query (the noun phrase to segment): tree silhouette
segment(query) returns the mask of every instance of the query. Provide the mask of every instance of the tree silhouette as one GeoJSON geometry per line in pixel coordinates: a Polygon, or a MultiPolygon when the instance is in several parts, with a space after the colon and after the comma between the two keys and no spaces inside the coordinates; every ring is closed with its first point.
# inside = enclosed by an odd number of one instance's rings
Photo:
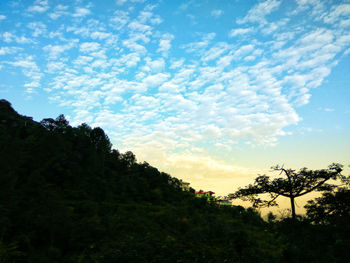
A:
{"type": "MultiPolygon", "coordinates": [[[[194,190],[182,192],[180,180],[160,171],[146,162],[138,163],[133,152],[121,153],[111,147],[108,137],[101,128],[92,128],[85,123],[73,128],[62,115],[55,119],[45,119],[40,123],[17,113],[8,101],[0,100],[0,262],[134,262],[280,262],[347,262],[350,240],[349,217],[340,210],[329,219],[327,224],[312,224],[308,221],[287,220],[277,221],[271,215],[269,223],[265,222],[254,209],[237,206],[220,206],[195,197],[194,190]]],[[[341,203],[350,203],[339,196],[341,203]]],[[[337,178],[337,170],[334,166],[333,173],[337,178]]],[[[316,204],[323,205],[323,201],[316,204]]]]}
{"type": "Polygon", "coordinates": [[[271,180],[269,176],[264,175],[258,176],[255,180],[254,184],[249,184],[246,188],[241,188],[233,194],[229,194],[229,199],[234,199],[239,198],[245,201],[249,201],[253,203],[253,207],[264,207],[277,206],[276,200],[280,195],[289,198],[291,205],[292,217],[294,220],[296,216],[295,209],[295,198],[299,197],[314,191],[330,190],[335,185],[327,184],[327,181],[332,179],[335,180],[342,177],[341,173],[343,165],[333,163],[328,169],[314,170],[310,170],[306,168],[303,168],[296,172],[295,170],[290,169],[286,169],[282,166],[275,166],[271,168],[275,171],[280,171],[279,175],[283,174],[286,178],[278,178],[271,180]],[[262,194],[269,194],[268,200],[263,200],[258,196],[262,194]]]}
{"type": "Polygon", "coordinates": [[[312,222],[337,225],[340,222],[349,222],[350,216],[350,176],[344,176],[341,178],[342,184],[338,184],[335,188],[324,192],[321,197],[318,197],[313,200],[308,201],[305,207],[307,211],[307,216],[312,222]]]}

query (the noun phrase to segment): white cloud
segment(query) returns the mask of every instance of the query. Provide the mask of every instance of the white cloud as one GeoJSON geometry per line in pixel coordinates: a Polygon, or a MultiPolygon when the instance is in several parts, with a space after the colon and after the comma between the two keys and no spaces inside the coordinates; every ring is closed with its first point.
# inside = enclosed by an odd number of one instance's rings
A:
{"type": "Polygon", "coordinates": [[[232,29],[229,34],[230,37],[235,37],[239,35],[244,35],[249,33],[253,31],[253,28],[238,28],[236,29],[232,29]]]}
{"type": "Polygon", "coordinates": [[[0,15],[0,21],[3,20],[7,19],[6,18],[6,16],[4,15],[0,15]]]}
{"type": "Polygon", "coordinates": [[[66,66],[63,62],[57,61],[52,61],[47,64],[47,72],[51,74],[59,73],[60,71],[66,67],[66,66]]]}
{"type": "Polygon", "coordinates": [[[169,34],[164,34],[160,40],[159,43],[159,49],[158,47],[157,52],[160,52],[164,55],[162,56],[167,56],[167,54],[171,47],[171,41],[174,37],[173,35],[169,34]]]}
{"type": "Polygon", "coordinates": [[[157,73],[157,74],[146,76],[148,77],[144,78],[142,82],[148,87],[153,87],[158,86],[163,83],[168,79],[170,75],[166,73],[157,73]]]}
{"type": "Polygon", "coordinates": [[[116,0],[117,5],[122,5],[126,2],[128,1],[126,0],[116,0]]]}
{"type": "Polygon", "coordinates": [[[297,6],[296,10],[293,11],[293,14],[298,14],[298,13],[307,11],[309,16],[311,15],[312,16],[317,18],[318,20],[321,16],[325,9],[324,2],[319,0],[296,0],[297,4],[297,6]],[[311,8],[311,13],[310,11],[311,8]]]}
{"type": "Polygon", "coordinates": [[[172,81],[177,84],[182,85],[184,89],[187,85],[188,85],[195,72],[195,67],[190,65],[188,65],[181,68],[175,73],[173,78],[172,81]]]}
{"type": "Polygon", "coordinates": [[[34,43],[34,42],[33,40],[28,38],[24,36],[16,36],[15,38],[15,42],[17,42],[19,44],[23,44],[34,43]]]}
{"type": "Polygon", "coordinates": [[[145,71],[149,72],[153,72],[157,73],[163,70],[165,66],[165,62],[163,58],[162,58],[155,60],[150,59],[152,58],[147,57],[145,58],[146,64],[142,69],[145,71]]]}
{"type": "Polygon", "coordinates": [[[132,51],[142,54],[146,53],[146,49],[143,45],[139,44],[133,39],[127,39],[122,42],[124,46],[131,50],[132,51]]]}
{"type": "Polygon", "coordinates": [[[13,54],[18,52],[23,49],[16,47],[0,47],[0,55],[1,55],[13,54]]]}
{"type": "Polygon", "coordinates": [[[329,112],[333,112],[336,110],[332,108],[324,108],[324,111],[329,112]]]}
{"type": "Polygon", "coordinates": [[[109,33],[96,31],[92,33],[91,34],[91,38],[93,39],[97,39],[102,40],[110,37],[112,35],[109,33]]]}
{"type": "Polygon", "coordinates": [[[219,18],[223,13],[223,11],[219,9],[216,9],[211,11],[211,16],[216,17],[214,18],[219,18]]]}
{"type": "Polygon", "coordinates": [[[242,46],[239,49],[234,52],[234,58],[237,59],[243,55],[248,53],[254,49],[254,45],[250,44],[242,46]]]}
{"type": "Polygon", "coordinates": [[[86,65],[90,63],[93,59],[93,57],[89,56],[84,56],[80,55],[78,58],[73,61],[73,64],[80,66],[86,65]]]}
{"type": "Polygon", "coordinates": [[[34,88],[39,87],[40,85],[40,81],[43,75],[40,71],[40,69],[37,65],[32,56],[28,56],[25,58],[19,59],[15,61],[9,62],[7,63],[15,67],[20,67],[22,70],[23,74],[27,77],[29,81],[24,84],[24,87],[27,87],[26,92],[27,94],[31,94],[36,92],[34,88]]]}
{"type": "Polygon", "coordinates": [[[34,71],[39,69],[36,64],[33,60],[33,58],[29,56],[29,57],[25,58],[27,59],[18,60],[14,62],[10,62],[8,63],[14,66],[20,67],[28,69],[30,69],[34,70],[34,71]]]}
{"type": "Polygon", "coordinates": [[[286,25],[289,21],[289,19],[284,19],[276,22],[272,22],[265,24],[261,31],[262,31],[263,34],[268,35],[266,34],[271,34],[275,33],[281,29],[281,28],[285,28],[286,25]]]}
{"type": "Polygon", "coordinates": [[[41,22],[32,22],[28,24],[27,27],[33,30],[32,36],[35,37],[37,37],[44,34],[45,32],[46,34],[46,25],[41,22]]]}
{"type": "Polygon", "coordinates": [[[162,23],[164,21],[159,17],[161,16],[157,16],[153,17],[151,20],[150,18],[150,23],[153,25],[157,25],[162,23]]]}
{"type": "Polygon", "coordinates": [[[158,90],[160,91],[158,92],[173,93],[178,93],[180,91],[181,87],[177,84],[170,82],[166,82],[160,86],[158,90]]]}
{"type": "Polygon", "coordinates": [[[8,32],[4,32],[1,36],[1,34],[0,32],[0,37],[4,38],[3,39],[6,43],[10,43],[15,42],[19,44],[23,44],[34,43],[34,41],[33,40],[28,38],[24,36],[19,36],[15,35],[12,33],[8,32]]]}
{"type": "Polygon", "coordinates": [[[143,24],[138,21],[131,21],[133,22],[129,23],[128,27],[132,30],[141,32],[145,33],[144,32],[151,30],[151,27],[147,25],[143,24]]]}
{"type": "Polygon", "coordinates": [[[84,17],[90,14],[91,12],[88,8],[82,7],[76,7],[75,12],[72,16],[75,17],[84,17]]]}
{"type": "Polygon", "coordinates": [[[203,36],[201,41],[189,43],[181,46],[179,47],[185,50],[185,51],[189,53],[196,52],[203,50],[204,50],[215,37],[216,34],[214,33],[208,33],[210,34],[206,34],[203,36]]]}
{"type": "Polygon", "coordinates": [[[243,24],[248,22],[253,23],[266,23],[266,21],[265,17],[278,9],[281,3],[279,0],[267,0],[259,3],[249,10],[248,14],[243,18],[241,19],[237,19],[237,23],[239,24],[243,24]]]}
{"type": "Polygon", "coordinates": [[[182,58],[182,59],[177,60],[173,62],[172,63],[169,68],[171,69],[175,69],[180,67],[184,64],[185,60],[185,59],[182,58]]]}
{"type": "Polygon", "coordinates": [[[343,17],[345,18],[349,18],[350,14],[350,4],[348,4],[344,3],[336,6],[333,6],[331,10],[328,14],[323,17],[324,22],[327,23],[332,23],[332,24],[336,22],[341,18],[343,17]]]}
{"type": "Polygon", "coordinates": [[[74,34],[79,35],[85,38],[89,37],[91,33],[91,31],[88,27],[84,26],[80,27],[72,26],[68,26],[66,29],[67,32],[74,32],[74,34]]]}
{"type": "Polygon", "coordinates": [[[71,42],[71,43],[64,45],[51,45],[51,44],[44,47],[43,48],[44,51],[49,53],[49,58],[52,59],[57,59],[61,54],[62,53],[74,47],[74,42],[71,42]]]}
{"type": "Polygon", "coordinates": [[[228,56],[223,56],[217,61],[217,65],[218,67],[222,67],[224,68],[230,65],[232,61],[234,58],[234,56],[232,55],[226,55],[228,56]]]}
{"type": "Polygon", "coordinates": [[[34,82],[27,83],[23,86],[28,88],[27,91],[29,93],[34,93],[34,89],[32,88],[38,87],[40,86],[40,82],[36,81],[32,81],[34,82]]]}
{"type": "Polygon", "coordinates": [[[128,23],[129,19],[128,13],[124,11],[118,10],[116,12],[115,10],[114,16],[110,18],[110,20],[111,26],[117,30],[119,30],[125,26],[128,23]]]}
{"type": "Polygon", "coordinates": [[[216,33],[212,32],[213,33],[208,33],[204,35],[203,35],[202,39],[204,40],[202,41],[210,41],[214,39],[216,35],[216,33]]]}
{"type": "Polygon", "coordinates": [[[100,48],[100,44],[96,42],[85,42],[81,44],[80,45],[80,51],[86,53],[99,50],[100,48]]]}
{"type": "Polygon", "coordinates": [[[32,13],[42,13],[48,10],[49,9],[49,5],[47,0],[36,0],[33,5],[28,8],[28,11],[32,13]]]}
{"type": "Polygon", "coordinates": [[[211,124],[207,125],[206,124],[203,128],[203,135],[207,137],[214,138],[218,138],[222,137],[222,129],[221,129],[215,125],[211,124]]]}
{"type": "Polygon", "coordinates": [[[63,5],[59,4],[53,9],[55,10],[51,13],[49,15],[50,18],[55,20],[56,19],[57,19],[62,16],[67,15],[70,13],[66,10],[68,10],[68,6],[63,5]]]}
{"type": "Polygon", "coordinates": [[[204,61],[209,61],[217,58],[224,53],[229,49],[229,45],[227,43],[223,42],[220,42],[216,44],[216,45],[205,52],[204,53],[202,59],[204,61]]]}
{"type": "Polygon", "coordinates": [[[6,32],[5,31],[2,35],[3,40],[7,43],[8,43],[12,42],[14,37],[15,37],[12,33],[6,32]]]}
{"type": "Polygon", "coordinates": [[[161,39],[159,43],[159,47],[157,51],[160,52],[167,52],[171,47],[171,40],[169,39],[161,39]]]}
{"type": "Polygon", "coordinates": [[[121,68],[125,66],[128,68],[137,66],[137,65],[140,60],[140,56],[139,54],[134,52],[135,53],[131,53],[122,55],[120,59],[116,60],[115,61],[115,65],[116,67],[121,68]]]}
{"type": "Polygon", "coordinates": [[[104,68],[108,67],[108,64],[105,60],[101,59],[97,59],[99,60],[95,60],[91,65],[92,69],[93,68],[99,67],[104,68]]]}
{"type": "Polygon", "coordinates": [[[144,0],[118,0],[116,1],[117,5],[123,5],[128,2],[133,3],[142,3],[146,1],[144,0]]]}
{"type": "MultiPolygon", "coordinates": [[[[312,89],[321,85],[339,59],[349,50],[350,38],[347,29],[347,9],[335,6],[298,20],[290,13],[284,16],[285,9],[279,10],[280,0],[260,1],[236,23],[259,23],[258,28],[245,25],[234,27],[225,24],[222,29],[226,34],[207,33],[210,28],[196,27],[199,31],[190,36],[183,37],[176,24],[166,32],[168,17],[161,17],[156,14],[161,9],[153,6],[138,9],[129,1],[119,1],[118,11],[111,10],[105,17],[93,14],[92,6],[79,7],[58,5],[48,14],[51,19],[66,19],[63,25],[43,24],[32,22],[25,27],[26,35],[16,26],[13,31],[1,33],[1,38],[7,45],[0,48],[0,55],[10,55],[2,58],[10,59],[16,53],[15,61],[0,64],[19,68],[27,78],[24,84],[27,93],[35,93],[40,86],[41,74],[39,66],[42,61],[46,62],[45,69],[49,96],[56,104],[73,109],[71,119],[74,124],[85,122],[105,128],[119,147],[132,150],[149,160],[164,160],[164,167],[173,169],[180,162],[188,168],[182,170],[183,174],[193,171],[198,180],[214,177],[217,170],[223,176],[236,174],[238,168],[216,160],[208,155],[206,149],[213,146],[220,147],[225,154],[231,152],[236,144],[245,141],[253,146],[257,144],[274,145],[279,137],[287,134],[286,127],[297,124],[300,120],[295,108],[309,102],[312,89]],[[26,46],[26,50],[14,49],[11,45],[32,41],[24,36],[36,36],[37,45],[26,46]],[[31,58],[16,54],[43,48],[44,52],[31,58]],[[278,10],[278,19],[270,22],[267,16],[278,10]],[[49,43],[38,38],[46,35],[51,38],[49,43]],[[78,18],[92,15],[82,23],[78,18]]],[[[307,1],[298,1],[299,6],[303,6],[305,13],[317,10],[307,1]]],[[[212,16],[222,16],[222,10],[212,10],[212,16]]],[[[309,0],[313,3],[320,3],[315,0],[309,0]]]]}
{"type": "Polygon", "coordinates": [[[153,15],[153,13],[148,11],[141,11],[138,17],[138,20],[142,23],[144,23],[151,19],[153,15]]]}

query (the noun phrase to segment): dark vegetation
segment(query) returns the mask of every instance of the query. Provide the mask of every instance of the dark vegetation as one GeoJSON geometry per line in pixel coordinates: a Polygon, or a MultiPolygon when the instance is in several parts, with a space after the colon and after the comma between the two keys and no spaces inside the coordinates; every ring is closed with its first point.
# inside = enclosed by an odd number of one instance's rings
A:
{"type": "Polygon", "coordinates": [[[314,191],[330,191],[338,186],[338,185],[326,183],[332,179],[334,183],[338,180],[346,181],[347,178],[341,174],[343,165],[337,164],[331,164],[328,169],[316,170],[308,170],[306,167],[297,172],[292,169],[286,169],[283,167],[278,166],[272,167],[273,170],[281,173],[278,175],[284,175],[285,177],[280,177],[270,180],[270,176],[264,175],[258,176],[255,180],[254,184],[251,184],[244,188],[240,188],[237,192],[229,195],[229,198],[234,199],[239,198],[245,201],[249,201],[253,203],[253,207],[264,207],[277,206],[276,198],[282,196],[290,199],[292,218],[296,219],[295,202],[295,198],[305,195],[314,191]],[[258,196],[264,194],[269,194],[268,200],[263,200],[258,196]]]}
{"type": "Polygon", "coordinates": [[[307,217],[287,218],[277,221],[271,213],[266,223],[254,209],[245,209],[239,206],[223,207],[195,197],[193,191],[182,191],[179,180],[159,171],[146,163],[137,163],[134,154],[130,152],[122,154],[111,148],[111,144],[103,130],[83,124],[75,128],[71,127],[62,115],[55,119],[44,119],[39,123],[16,113],[8,101],[0,100],[0,262],[128,262],[345,262],[350,247],[349,210],[349,185],[326,190],[323,196],[308,203],[307,217]]]}

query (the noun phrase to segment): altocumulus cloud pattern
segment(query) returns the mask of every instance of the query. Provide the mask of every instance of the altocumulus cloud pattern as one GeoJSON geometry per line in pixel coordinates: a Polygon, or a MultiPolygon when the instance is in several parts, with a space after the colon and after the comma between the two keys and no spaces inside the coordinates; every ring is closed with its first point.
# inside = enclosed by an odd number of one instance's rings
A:
{"type": "Polygon", "coordinates": [[[29,100],[37,96],[46,96],[53,104],[68,108],[71,112],[68,117],[73,126],[85,122],[105,129],[117,147],[142,152],[151,159],[157,158],[172,165],[184,161],[195,163],[208,163],[218,171],[226,171],[232,168],[202,153],[214,146],[230,152],[231,146],[243,139],[255,144],[274,144],[279,136],[286,135],[285,128],[298,123],[301,119],[296,110],[309,102],[312,89],[319,87],[335,65],[349,52],[350,1],[327,1],[311,0],[281,1],[277,0],[257,1],[251,5],[243,1],[183,1],[145,1],[141,0],[97,1],[59,1],[37,0],[33,1],[2,1],[0,8],[0,42],[0,76],[9,75],[3,80],[20,84],[22,94],[29,100]],[[189,153],[198,155],[196,160],[189,160],[189,153]]]}

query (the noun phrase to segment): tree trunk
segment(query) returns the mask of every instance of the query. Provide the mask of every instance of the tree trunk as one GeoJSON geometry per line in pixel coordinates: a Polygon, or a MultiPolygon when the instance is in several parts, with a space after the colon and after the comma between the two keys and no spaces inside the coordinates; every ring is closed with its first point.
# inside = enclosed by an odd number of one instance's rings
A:
{"type": "Polygon", "coordinates": [[[295,219],[296,218],[295,207],[294,197],[290,197],[291,203],[292,218],[293,219],[295,219]]]}

